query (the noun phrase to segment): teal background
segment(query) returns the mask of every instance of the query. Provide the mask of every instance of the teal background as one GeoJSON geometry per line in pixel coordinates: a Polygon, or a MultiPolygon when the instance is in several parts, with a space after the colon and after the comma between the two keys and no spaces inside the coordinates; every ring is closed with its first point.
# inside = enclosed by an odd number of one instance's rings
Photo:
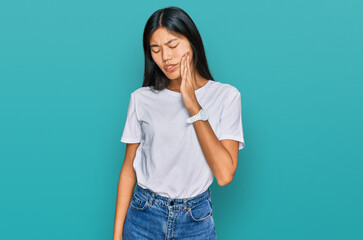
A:
{"type": "Polygon", "coordinates": [[[363,239],[363,206],[362,101],[363,5],[361,1],[346,0],[244,1],[69,1],[25,1],[14,0],[0,2],[0,129],[1,133],[0,164],[0,239],[112,239],[118,179],[127,145],[119,141],[123,130],[130,93],[142,84],[144,67],[143,63],[142,34],[147,19],[157,9],[173,5],[183,8],[194,20],[202,36],[210,69],[215,80],[236,86],[242,94],[242,114],[246,147],[239,152],[239,165],[233,183],[221,188],[215,180],[211,188],[217,234],[219,239],[275,240],[330,239],[363,239]]]}

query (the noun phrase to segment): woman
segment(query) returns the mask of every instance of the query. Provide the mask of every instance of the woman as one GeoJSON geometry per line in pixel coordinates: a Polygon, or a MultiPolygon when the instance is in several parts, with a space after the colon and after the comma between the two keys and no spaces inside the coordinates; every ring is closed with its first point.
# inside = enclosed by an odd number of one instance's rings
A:
{"type": "Polygon", "coordinates": [[[213,219],[210,187],[215,177],[219,185],[223,186],[231,182],[237,167],[238,151],[244,147],[241,111],[241,93],[232,85],[214,81],[209,71],[202,41],[194,22],[182,9],[174,7],[157,10],[148,20],[144,29],[143,42],[145,58],[145,69],[143,85],[131,93],[124,130],[120,141],[127,144],[125,158],[120,176],[116,208],[114,239],[132,240],[139,239],[216,239],[215,224],[213,219]]]}

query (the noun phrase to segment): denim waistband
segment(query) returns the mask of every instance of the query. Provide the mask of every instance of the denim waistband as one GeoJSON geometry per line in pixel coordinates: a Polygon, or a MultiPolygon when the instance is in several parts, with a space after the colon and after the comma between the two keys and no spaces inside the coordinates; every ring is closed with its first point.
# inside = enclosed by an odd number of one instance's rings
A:
{"type": "Polygon", "coordinates": [[[207,189],[207,190],[200,194],[191,198],[168,198],[160,195],[156,193],[149,189],[143,188],[137,184],[135,190],[146,197],[148,200],[149,204],[155,203],[161,206],[163,206],[171,208],[187,207],[191,207],[198,204],[206,199],[212,200],[211,199],[211,195],[210,188],[207,189]]]}

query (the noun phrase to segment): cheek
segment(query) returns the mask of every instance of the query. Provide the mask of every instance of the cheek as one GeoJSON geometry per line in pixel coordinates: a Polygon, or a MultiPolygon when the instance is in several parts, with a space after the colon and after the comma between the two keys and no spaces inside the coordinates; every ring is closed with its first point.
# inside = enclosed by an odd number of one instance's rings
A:
{"type": "Polygon", "coordinates": [[[183,56],[188,52],[189,52],[190,58],[191,60],[193,56],[192,49],[185,47],[183,48],[181,48],[176,51],[176,56],[175,54],[176,58],[178,58],[180,63],[180,60],[181,62],[183,56]]]}
{"type": "Polygon", "coordinates": [[[156,56],[152,55],[152,57],[153,61],[157,64],[159,68],[162,68],[162,60],[156,56]]]}
{"type": "Polygon", "coordinates": [[[180,50],[179,48],[178,54],[180,58],[183,57],[184,54],[188,52],[190,53],[193,51],[191,49],[187,48],[181,48],[180,50]]]}

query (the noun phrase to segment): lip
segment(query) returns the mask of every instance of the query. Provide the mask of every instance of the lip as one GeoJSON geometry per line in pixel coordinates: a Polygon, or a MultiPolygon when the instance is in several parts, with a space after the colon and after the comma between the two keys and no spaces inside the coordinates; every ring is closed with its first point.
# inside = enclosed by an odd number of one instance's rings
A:
{"type": "Polygon", "coordinates": [[[169,65],[165,65],[164,68],[165,71],[170,72],[174,70],[175,70],[177,64],[167,64],[169,65]],[[174,66],[169,69],[166,68],[169,66],[174,66]]]}

